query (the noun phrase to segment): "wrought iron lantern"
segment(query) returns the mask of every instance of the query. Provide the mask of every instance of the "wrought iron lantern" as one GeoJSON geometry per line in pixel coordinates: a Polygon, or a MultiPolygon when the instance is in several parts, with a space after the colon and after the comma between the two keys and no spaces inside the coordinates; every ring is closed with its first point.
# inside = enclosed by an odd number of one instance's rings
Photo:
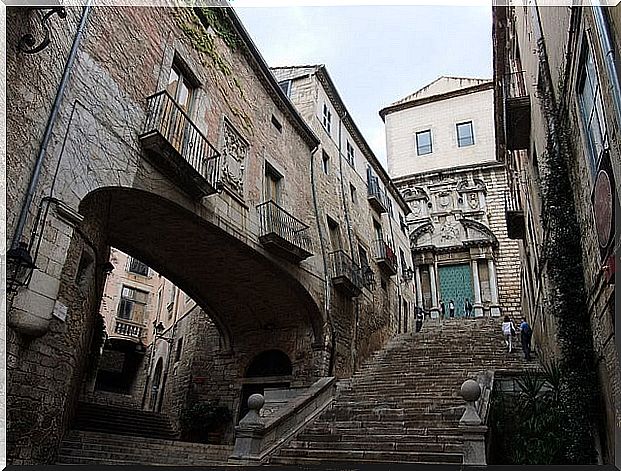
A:
{"type": "Polygon", "coordinates": [[[162,322],[161,321],[156,325],[154,321],[155,338],[156,340],[160,339],[170,343],[171,341],[172,343],[173,339],[169,337],[166,337],[162,335],[165,330],[165,328],[162,322]]]}
{"type": "Polygon", "coordinates": [[[10,249],[7,253],[7,290],[11,293],[15,293],[21,288],[27,286],[30,281],[33,272],[36,267],[29,252],[27,243],[22,241],[17,246],[10,249]]]}
{"type": "Polygon", "coordinates": [[[28,11],[38,11],[40,26],[38,27],[42,30],[44,37],[38,44],[33,34],[29,33],[26,34],[21,37],[18,44],[18,49],[23,52],[29,54],[35,54],[45,49],[51,42],[50,34],[51,35],[49,23],[51,18],[55,13],[60,19],[65,19],[67,15],[66,9],[61,5],[48,5],[46,6],[30,7],[28,11]]]}
{"type": "Polygon", "coordinates": [[[402,276],[404,282],[411,281],[413,278],[414,272],[411,267],[407,267],[403,269],[402,276]]]}
{"type": "Polygon", "coordinates": [[[371,290],[374,289],[376,282],[374,273],[370,266],[366,265],[362,270],[364,285],[366,287],[371,290]]]}

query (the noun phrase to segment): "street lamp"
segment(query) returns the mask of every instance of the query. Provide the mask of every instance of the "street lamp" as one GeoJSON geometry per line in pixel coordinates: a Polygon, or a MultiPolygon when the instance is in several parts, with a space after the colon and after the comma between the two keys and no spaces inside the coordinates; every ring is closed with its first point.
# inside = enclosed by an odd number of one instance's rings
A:
{"type": "Polygon", "coordinates": [[[27,243],[22,241],[17,246],[10,249],[7,253],[7,290],[11,293],[16,293],[21,288],[27,286],[31,278],[33,271],[36,267],[29,252],[27,243]]]}
{"type": "Polygon", "coordinates": [[[154,321],[155,338],[156,340],[160,339],[170,343],[174,340],[173,339],[169,337],[165,337],[162,335],[165,330],[165,328],[162,322],[160,321],[156,326],[154,321]]]}
{"type": "Polygon", "coordinates": [[[408,268],[403,269],[402,276],[404,282],[411,281],[413,278],[414,272],[411,267],[406,267],[408,268]]]}

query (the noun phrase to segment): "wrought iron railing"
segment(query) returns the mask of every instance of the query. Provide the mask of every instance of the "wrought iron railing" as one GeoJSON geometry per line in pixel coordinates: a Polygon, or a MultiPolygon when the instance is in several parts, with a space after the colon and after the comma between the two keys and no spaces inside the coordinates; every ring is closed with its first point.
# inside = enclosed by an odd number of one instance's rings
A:
{"type": "Polygon", "coordinates": [[[220,154],[212,145],[206,137],[197,127],[186,113],[169,94],[166,89],[147,98],[148,111],[144,135],[154,132],[160,133],[183,158],[188,163],[215,188],[219,185],[219,160],[220,154]]]}
{"type": "Polygon", "coordinates": [[[506,98],[519,98],[528,96],[528,92],[526,86],[526,75],[525,71],[519,71],[517,72],[508,73],[504,75],[504,94],[506,98]]]}
{"type": "Polygon", "coordinates": [[[269,234],[275,234],[286,241],[312,254],[312,241],[308,230],[309,227],[289,213],[273,201],[270,200],[257,206],[260,218],[261,232],[260,236],[265,236],[269,234]]]}
{"type": "Polygon", "coordinates": [[[331,274],[333,278],[338,277],[345,277],[353,283],[357,288],[362,289],[365,284],[363,273],[359,266],[354,262],[348,254],[341,250],[339,250],[329,254],[331,263],[331,274]]]}
{"type": "Polygon", "coordinates": [[[114,333],[120,335],[133,338],[141,338],[144,330],[144,326],[133,322],[122,319],[117,318],[115,324],[114,333]]]}
{"type": "Polygon", "coordinates": [[[128,267],[129,272],[145,276],[148,276],[149,271],[149,267],[145,264],[138,260],[130,256],[128,267]]]}
{"type": "Polygon", "coordinates": [[[368,179],[367,185],[368,189],[368,197],[375,197],[382,205],[387,211],[391,207],[387,196],[385,192],[380,188],[379,180],[376,176],[372,178],[368,179]]]}
{"type": "Polygon", "coordinates": [[[397,257],[394,251],[390,245],[383,240],[379,239],[374,242],[374,254],[376,259],[384,261],[389,264],[395,272],[397,268],[397,257]]]}

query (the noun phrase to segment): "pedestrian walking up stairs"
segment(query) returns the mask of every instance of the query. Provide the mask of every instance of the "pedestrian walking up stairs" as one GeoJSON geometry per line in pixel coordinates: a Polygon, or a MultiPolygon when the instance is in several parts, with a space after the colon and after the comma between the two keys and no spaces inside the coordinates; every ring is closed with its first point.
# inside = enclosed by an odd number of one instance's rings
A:
{"type": "Polygon", "coordinates": [[[122,465],[126,464],[203,466],[225,464],[232,451],[232,446],[209,445],[177,441],[177,435],[167,417],[163,414],[142,410],[127,397],[98,394],[80,401],[72,429],[67,433],[61,445],[57,459],[57,464],[95,464],[122,465]]]}
{"type": "Polygon", "coordinates": [[[468,378],[476,378],[477,373],[487,370],[513,372],[536,367],[536,361],[526,362],[518,348],[508,354],[500,329],[501,319],[482,318],[478,319],[453,319],[435,323],[427,321],[421,332],[400,335],[372,357],[353,377],[350,383],[340,390],[329,408],[270,458],[269,465],[295,465],[365,463],[428,463],[463,464],[462,435],[457,425],[464,410],[465,402],[459,395],[460,386],[468,378]]]}

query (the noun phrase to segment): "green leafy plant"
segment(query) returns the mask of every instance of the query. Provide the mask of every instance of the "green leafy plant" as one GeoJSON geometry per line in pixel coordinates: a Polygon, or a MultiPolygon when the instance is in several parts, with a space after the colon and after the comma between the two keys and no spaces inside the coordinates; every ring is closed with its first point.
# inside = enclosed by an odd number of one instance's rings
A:
{"type": "Polygon", "coordinates": [[[223,405],[219,405],[219,401],[194,401],[188,405],[181,415],[181,421],[182,433],[186,439],[194,440],[205,443],[209,442],[210,434],[216,433],[220,431],[232,421],[232,414],[229,408],[223,405]]]}

